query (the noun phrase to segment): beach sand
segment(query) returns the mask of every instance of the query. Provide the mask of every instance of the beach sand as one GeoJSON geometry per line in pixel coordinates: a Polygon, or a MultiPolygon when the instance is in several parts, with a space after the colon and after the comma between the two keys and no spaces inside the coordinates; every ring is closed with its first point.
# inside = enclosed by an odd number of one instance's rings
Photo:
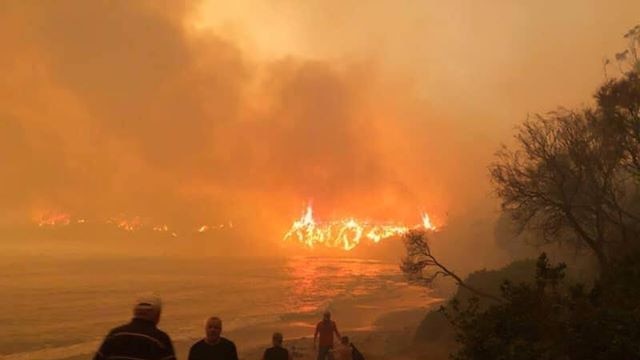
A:
{"type": "MultiPolygon", "coordinates": [[[[365,356],[369,360],[385,359],[400,360],[421,358],[413,352],[413,341],[416,328],[430,310],[440,305],[443,300],[440,296],[435,296],[433,291],[407,286],[393,288],[393,292],[384,296],[376,296],[363,299],[353,296],[331,301],[333,318],[336,322],[340,333],[349,337],[351,341],[365,356]]],[[[230,325],[226,327],[223,319],[223,336],[234,342],[238,350],[239,358],[243,360],[260,360],[265,349],[271,346],[271,335],[275,330],[284,334],[284,345],[294,356],[294,360],[316,359],[316,351],[313,345],[313,336],[315,325],[321,318],[321,313],[310,313],[305,315],[298,314],[281,316],[277,321],[272,321],[236,328],[230,325]]],[[[170,331],[178,360],[187,359],[190,347],[202,338],[195,334],[178,336],[170,331]]],[[[80,356],[56,356],[57,359],[71,360],[90,359],[93,354],[86,353],[80,356]]],[[[96,350],[101,339],[97,339],[87,347],[96,350]]],[[[13,356],[13,360],[22,360],[29,358],[13,356]]],[[[160,328],[166,330],[161,321],[160,328]]],[[[42,356],[37,359],[46,359],[42,356]]]]}
{"type": "MultiPolygon", "coordinates": [[[[438,305],[441,301],[435,299],[424,307],[388,312],[376,319],[371,327],[363,329],[345,330],[342,335],[348,335],[351,341],[364,355],[366,360],[412,360],[419,357],[412,351],[412,345],[416,328],[429,310],[438,305]]],[[[285,333],[285,339],[283,345],[293,354],[294,360],[315,360],[317,354],[313,344],[313,327],[308,327],[308,336],[303,336],[287,338],[285,333]]],[[[251,346],[238,347],[239,356],[240,360],[260,360],[265,349],[271,346],[269,338],[264,343],[251,346]]],[[[190,346],[199,339],[195,338],[180,340],[174,342],[176,353],[178,359],[187,359],[190,346]]],[[[63,360],[83,360],[90,359],[92,355],[70,357],[63,360]]],[[[256,332],[264,333],[265,329],[256,328],[256,332]]]]}
{"type": "MultiPolygon", "coordinates": [[[[376,319],[371,327],[362,329],[346,330],[341,334],[348,336],[353,344],[362,352],[367,360],[390,359],[396,360],[415,359],[410,350],[413,340],[416,327],[424,317],[428,310],[438,305],[439,301],[435,300],[427,306],[419,308],[388,312],[376,319]]],[[[283,346],[293,354],[294,360],[315,360],[317,355],[313,345],[313,327],[308,327],[308,336],[287,338],[286,331],[283,346]]],[[[265,349],[271,346],[268,338],[264,343],[244,348],[238,348],[240,360],[260,360],[265,349]]],[[[175,343],[178,359],[187,359],[189,346],[199,339],[194,339],[189,341],[181,341],[175,343]]],[[[262,330],[256,328],[257,332],[262,330]]]]}

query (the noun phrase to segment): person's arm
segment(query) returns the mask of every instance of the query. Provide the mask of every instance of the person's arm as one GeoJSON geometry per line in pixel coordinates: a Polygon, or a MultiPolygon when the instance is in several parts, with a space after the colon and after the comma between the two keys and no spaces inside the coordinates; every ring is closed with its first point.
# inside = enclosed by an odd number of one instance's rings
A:
{"type": "Polygon", "coordinates": [[[236,347],[234,343],[231,343],[231,360],[238,360],[238,356],[236,347]]]}
{"type": "Polygon", "coordinates": [[[333,322],[334,333],[335,333],[339,341],[341,338],[341,336],[337,328],[337,326],[335,322],[333,322]]]}
{"type": "Polygon", "coordinates": [[[174,348],[170,339],[168,335],[164,335],[166,336],[161,337],[162,343],[163,341],[164,346],[161,352],[161,356],[160,360],[175,360],[176,358],[174,348]]]}
{"type": "Polygon", "coordinates": [[[109,354],[109,341],[111,334],[110,332],[105,338],[93,358],[93,360],[106,360],[106,359],[109,354]]]}
{"type": "Polygon", "coordinates": [[[319,325],[318,323],[315,330],[313,342],[314,348],[316,347],[317,339],[319,331],[319,325]]]}
{"type": "Polygon", "coordinates": [[[195,350],[195,345],[196,344],[192,345],[189,351],[188,358],[188,360],[197,360],[196,354],[194,348],[195,350]]]}

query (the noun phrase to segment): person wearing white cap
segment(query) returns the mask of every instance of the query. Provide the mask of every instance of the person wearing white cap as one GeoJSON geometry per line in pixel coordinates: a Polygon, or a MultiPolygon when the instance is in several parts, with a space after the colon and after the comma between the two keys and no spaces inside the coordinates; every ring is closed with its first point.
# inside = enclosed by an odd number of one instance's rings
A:
{"type": "Polygon", "coordinates": [[[138,298],[133,307],[133,319],[127,324],[112,329],[106,337],[94,357],[94,360],[114,360],[118,359],[135,360],[175,360],[175,352],[170,337],[164,332],[156,327],[160,318],[162,306],[160,298],[154,295],[146,295],[138,298]]]}

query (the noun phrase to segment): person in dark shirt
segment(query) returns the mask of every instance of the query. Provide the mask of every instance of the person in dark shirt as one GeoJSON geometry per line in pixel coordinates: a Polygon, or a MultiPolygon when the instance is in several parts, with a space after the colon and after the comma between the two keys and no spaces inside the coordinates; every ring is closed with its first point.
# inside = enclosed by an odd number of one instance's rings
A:
{"type": "Polygon", "coordinates": [[[205,338],[197,342],[190,348],[188,360],[238,360],[237,350],[235,344],[231,341],[221,336],[222,328],[222,320],[218,317],[210,317],[205,324],[205,338]]]}
{"type": "Polygon", "coordinates": [[[334,342],[334,334],[340,339],[340,335],[335,322],[331,320],[331,314],[329,311],[325,311],[323,315],[323,320],[318,323],[314,335],[314,346],[315,348],[317,343],[318,353],[317,360],[324,360],[327,358],[333,360],[333,355],[332,351],[334,342]]]}
{"type": "Polygon", "coordinates": [[[108,360],[125,359],[148,360],[175,360],[175,355],[173,346],[169,336],[164,332],[157,328],[160,317],[161,309],[161,300],[156,296],[151,295],[139,298],[134,307],[134,316],[130,323],[118,327],[111,330],[104,340],[94,357],[94,360],[108,360]]]}
{"type": "Polygon", "coordinates": [[[262,360],[290,360],[292,359],[287,349],[282,346],[283,340],[283,336],[280,332],[275,332],[272,337],[272,342],[273,346],[265,350],[262,360]]]}

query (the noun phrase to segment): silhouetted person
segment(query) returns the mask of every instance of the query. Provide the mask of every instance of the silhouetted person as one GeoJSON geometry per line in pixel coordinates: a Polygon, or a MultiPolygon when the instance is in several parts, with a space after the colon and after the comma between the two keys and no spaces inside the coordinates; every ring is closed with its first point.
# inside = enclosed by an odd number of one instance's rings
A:
{"type": "Polygon", "coordinates": [[[172,343],[169,336],[164,332],[157,328],[161,312],[161,300],[156,296],[151,295],[139,298],[134,305],[133,314],[133,318],[130,323],[121,326],[111,330],[104,340],[98,351],[94,356],[94,360],[117,360],[128,359],[151,360],[175,360],[175,355],[172,343]]]}
{"type": "Polygon", "coordinates": [[[220,318],[215,316],[209,318],[205,324],[205,338],[195,343],[190,350],[188,360],[238,360],[237,350],[235,344],[231,341],[221,336],[222,328],[222,322],[220,318]]]}
{"type": "Polygon", "coordinates": [[[275,332],[272,337],[272,342],[273,346],[265,350],[262,360],[291,360],[292,358],[289,353],[288,350],[282,347],[283,340],[283,336],[280,332],[275,332]]]}
{"type": "Polygon", "coordinates": [[[317,324],[314,336],[314,347],[316,346],[316,342],[319,336],[318,351],[318,360],[325,360],[327,357],[331,360],[333,360],[333,356],[332,351],[334,338],[333,337],[334,333],[340,339],[340,335],[335,322],[331,320],[331,314],[329,311],[325,311],[323,315],[323,320],[317,324]]]}

